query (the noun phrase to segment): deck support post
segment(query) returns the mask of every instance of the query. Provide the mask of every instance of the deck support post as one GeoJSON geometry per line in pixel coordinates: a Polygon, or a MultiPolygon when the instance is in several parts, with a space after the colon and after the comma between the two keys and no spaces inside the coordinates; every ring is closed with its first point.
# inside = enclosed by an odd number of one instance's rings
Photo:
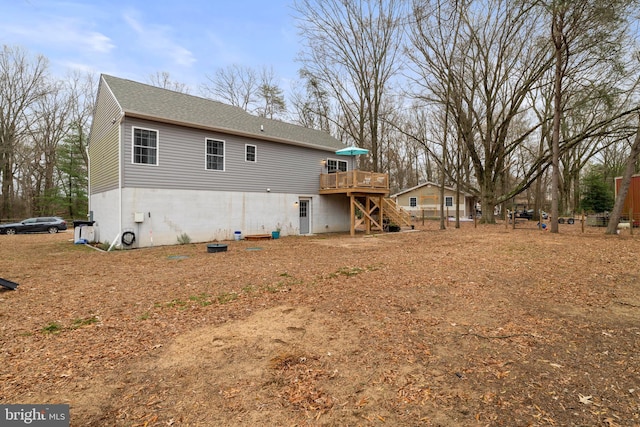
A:
{"type": "Polygon", "coordinates": [[[352,193],[350,196],[350,234],[353,238],[355,235],[356,210],[355,197],[352,193]]]}
{"type": "Polygon", "coordinates": [[[377,196],[377,201],[379,209],[379,222],[382,229],[381,231],[384,231],[384,220],[383,201],[383,197],[381,196],[377,196]]]}
{"type": "MultiPolygon", "coordinates": [[[[366,223],[365,231],[367,235],[371,234],[371,220],[369,216],[365,216],[365,225],[366,223]]],[[[371,212],[371,204],[370,197],[366,195],[366,205],[365,203],[366,208],[366,212],[371,212]]]]}

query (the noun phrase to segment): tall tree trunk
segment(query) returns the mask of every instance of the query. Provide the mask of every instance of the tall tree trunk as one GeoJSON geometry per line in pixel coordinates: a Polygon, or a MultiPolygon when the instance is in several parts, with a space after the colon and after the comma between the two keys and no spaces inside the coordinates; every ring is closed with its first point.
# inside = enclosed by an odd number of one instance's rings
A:
{"type": "MultiPolygon", "coordinates": [[[[480,196],[482,213],[481,214],[481,222],[488,224],[494,224],[495,222],[494,207],[496,203],[495,186],[491,183],[489,178],[485,178],[481,184],[480,182],[480,196]]],[[[505,207],[504,203],[501,212],[504,213],[505,211],[505,207]]]]}
{"type": "Polygon", "coordinates": [[[0,217],[9,218],[13,218],[13,205],[12,201],[13,189],[13,165],[14,137],[10,132],[6,132],[1,139],[2,143],[0,147],[1,152],[0,154],[2,167],[0,171],[0,177],[2,181],[1,190],[0,217]]]}
{"type": "MultiPolygon", "coordinates": [[[[640,155],[640,124],[628,159],[623,177],[615,202],[613,209],[610,216],[608,225],[605,234],[616,234],[619,221],[627,194],[629,189],[632,176],[635,170],[635,164],[640,155]]],[[[632,225],[633,221],[630,219],[632,225]]]]}
{"type": "Polygon", "coordinates": [[[458,135],[456,151],[456,189],[455,204],[456,202],[455,211],[455,228],[458,229],[460,228],[460,199],[461,193],[460,188],[461,176],[460,153],[460,146],[459,135],[458,135]]]}
{"type": "Polygon", "coordinates": [[[564,25],[563,15],[556,11],[554,13],[552,27],[552,37],[555,49],[555,67],[554,90],[554,112],[552,136],[552,179],[551,224],[550,231],[553,233],[558,233],[559,205],[558,207],[559,187],[559,150],[560,126],[562,111],[562,89],[563,67],[563,59],[564,39],[563,35],[564,25]]]}

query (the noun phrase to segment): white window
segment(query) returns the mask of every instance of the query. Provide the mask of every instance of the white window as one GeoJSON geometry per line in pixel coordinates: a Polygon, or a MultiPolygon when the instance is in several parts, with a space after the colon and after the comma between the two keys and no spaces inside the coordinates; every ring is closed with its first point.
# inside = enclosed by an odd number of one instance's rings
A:
{"type": "Polygon", "coordinates": [[[206,139],[206,170],[217,170],[224,171],[224,141],[210,139],[206,139]]]}
{"type": "Polygon", "coordinates": [[[417,207],[417,197],[410,197],[409,202],[409,206],[412,207],[417,207]]]}
{"type": "Polygon", "coordinates": [[[158,132],[154,130],[133,127],[132,162],[135,164],[141,164],[158,165],[158,132]]]}
{"type": "Polygon", "coordinates": [[[334,159],[327,159],[327,164],[326,162],[328,173],[342,172],[346,172],[347,170],[347,161],[334,159]]]}
{"type": "Polygon", "coordinates": [[[453,207],[453,197],[451,196],[446,196],[445,199],[445,206],[448,207],[453,207]]]}
{"type": "Polygon", "coordinates": [[[247,145],[249,144],[245,145],[245,161],[250,162],[257,162],[257,147],[254,145],[247,145]]]}

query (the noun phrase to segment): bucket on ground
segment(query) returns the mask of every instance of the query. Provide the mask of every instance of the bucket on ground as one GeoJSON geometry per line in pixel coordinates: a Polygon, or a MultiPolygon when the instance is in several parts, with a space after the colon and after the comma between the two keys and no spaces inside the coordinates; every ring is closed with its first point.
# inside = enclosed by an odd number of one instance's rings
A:
{"type": "Polygon", "coordinates": [[[234,239],[237,241],[242,240],[242,235],[241,231],[235,231],[234,234],[234,239]]]}

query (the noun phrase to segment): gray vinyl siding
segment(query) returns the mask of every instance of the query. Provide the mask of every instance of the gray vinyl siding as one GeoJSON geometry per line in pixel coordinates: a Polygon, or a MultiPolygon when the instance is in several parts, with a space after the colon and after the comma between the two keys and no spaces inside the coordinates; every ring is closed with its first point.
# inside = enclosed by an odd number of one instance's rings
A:
{"type": "Polygon", "coordinates": [[[276,193],[318,194],[319,189],[319,176],[322,172],[321,160],[333,155],[333,152],[233,135],[126,117],[123,123],[123,188],[173,189],[250,192],[266,192],[267,188],[276,193]],[[135,126],[158,131],[158,165],[132,164],[132,131],[135,126]],[[205,138],[225,141],[225,170],[206,170],[205,159],[205,138]],[[257,146],[257,162],[245,162],[245,143],[257,146]]]}
{"type": "Polygon", "coordinates": [[[107,85],[101,81],[91,128],[89,144],[89,155],[91,164],[90,183],[91,193],[95,194],[118,188],[119,181],[118,172],[119,121],[121,114],[120,108],[107,85]],[[115,124],[112,119],[116,119],[115,124]]]}

